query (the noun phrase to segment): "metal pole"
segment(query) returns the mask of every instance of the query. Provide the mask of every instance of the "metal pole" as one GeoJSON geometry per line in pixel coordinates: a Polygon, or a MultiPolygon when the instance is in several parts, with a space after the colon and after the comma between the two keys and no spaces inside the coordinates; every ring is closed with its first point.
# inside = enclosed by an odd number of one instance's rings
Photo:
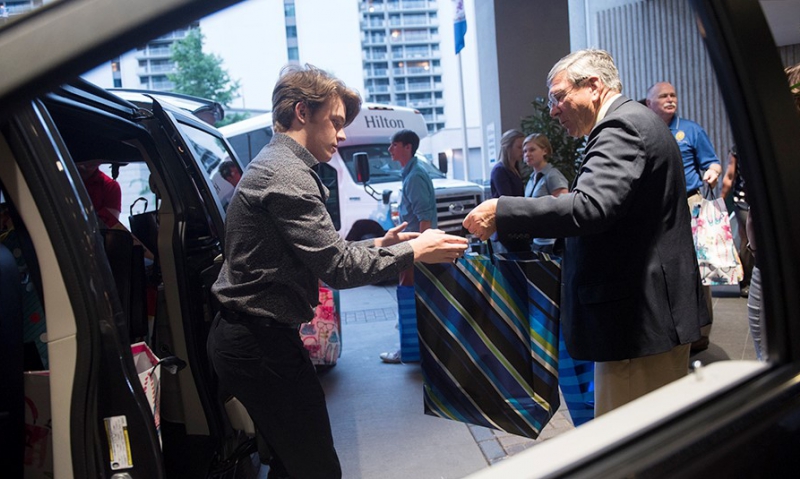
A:
{"type": "Polygon", "coordinates": [[[467,126],[465,105],[462,66],[462,61],[460,52],[457,54],[458,58],[458,64],[459,80],[461,100],[462,118],[463,151],[464,167],[464,173],[465,177],[464,180],[469,181],[469,153],[467,133],[467,126]]]}

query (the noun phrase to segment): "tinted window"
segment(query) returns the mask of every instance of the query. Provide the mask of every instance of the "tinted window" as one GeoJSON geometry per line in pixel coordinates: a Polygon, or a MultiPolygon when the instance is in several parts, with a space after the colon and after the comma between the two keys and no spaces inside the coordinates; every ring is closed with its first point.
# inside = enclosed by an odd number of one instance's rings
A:
{"type": "Polygon", "coordinates": [[[234,177],[225,178],[220,170],[225,170],[225,166],[233,162],[236,169],[240,168],[232,158],[221,139],[202,130],[179,122],[179,127],[189,141],[189,146],[195,151],[195,156],[199,159],[201,170],[211,185],[223,209],[226,209],[231,198],[238,179],[234,177]]]}

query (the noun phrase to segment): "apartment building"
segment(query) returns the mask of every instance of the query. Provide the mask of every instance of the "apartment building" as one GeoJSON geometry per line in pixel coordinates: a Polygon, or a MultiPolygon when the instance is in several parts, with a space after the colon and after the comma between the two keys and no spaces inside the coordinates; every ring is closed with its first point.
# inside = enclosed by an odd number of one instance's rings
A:
{"type": "Polygon", "coordinates": [[[366,101],[411,107],[419,110],[425,118],[429,132],[433,133],[445,127],[445,104],[443,92],[438,6],[436,0],[361,0],[360,5],[365,97],[366,101]]]}

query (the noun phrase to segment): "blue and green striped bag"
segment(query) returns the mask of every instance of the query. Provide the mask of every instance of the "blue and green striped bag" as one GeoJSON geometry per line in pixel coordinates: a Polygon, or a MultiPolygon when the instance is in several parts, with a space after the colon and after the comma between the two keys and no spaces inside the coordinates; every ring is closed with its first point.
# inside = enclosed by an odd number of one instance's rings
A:
{"type": "Polygon", "coordinates": [[[536,438],[560,405],[558,389],[558,312],[559,264],[532,253],[528,256],[496,255],[496,266],[486,256],[474,256],[458,260],[455,264],[416,265],[415,286],[422,369],[424,380],[424,402],[426,414],[502,430],[514,434],[536,438]],[[545,286],[535,286],[538,280],[545,286]]]}

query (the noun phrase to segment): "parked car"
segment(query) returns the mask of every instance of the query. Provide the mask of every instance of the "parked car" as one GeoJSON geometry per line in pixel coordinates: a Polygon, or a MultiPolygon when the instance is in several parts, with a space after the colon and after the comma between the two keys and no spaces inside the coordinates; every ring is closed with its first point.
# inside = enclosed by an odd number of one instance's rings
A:
{"type": "MultiPolygon", "coordinates": [[[[204,335],[214,307],[208,292],[223,245],[224,209],[209,176],[209,158],[195,144],[214,152],[230,151],[213,129],[182,111],[155,100],[149,112],[73,78],[99,63],[235,1],[168,0],[141,2],[72,0],[50,3],[32,14],[3,23],[0,32],[0,64],[7,67],[0,79],[0,189],[5,212],[3,228],[17,238],[13,248],[0,248],[0,465],[5,477],[21,477],[27,450],[23,439],[51,433],[54,478],[247,477],[253,442],[234,428],[204,354],[204,335]],[[167,347],[155,351],[177,375],[162,372],[161,437],[140,382],[129,343],[142,331],[141,314],[130,299],[141,287],[121,281],[120,268],[140,266],[130,254],[107,254],[106,241],[78,175],[76,163],[99,158],[122,171],[143,162],[158,192],[158,225],[156,245],[163,287],[156,289],[154,332],[167,347]],[[47,350],[50,407],[34,412],[25,400],[23,322],[42,324],[41,312],[46,313],[46,329],[36,335],[47,350]],[[39,420],[25,428],[26,409],[39,420]],[[39,309],[22,299],[38,297],[39,309]]],[[[800,436],[800,213],[791,207],[799,184],[800,125],[773,40],[757,0],[693,0],[696,17],[708,46],[733,129],[757,226],[759,257],[764,276],[770,362],[717,362],[637,403],[621,409],[482,472],[478,477],[783,477],[798,469],[800,436]]],[[[36,346],[29,357],[43,359],[36,346]]]]}
{"type": "MultiPolygon", "coordinates": [[[[222,161],[238,161],[220,132],[185,109],[141,92],[117,92],[130,102],[83,81],[74,80],[32,100],[5,126],[11,154],[4,155],[2,189],[6,223],[4,230],[13,234],[10,246],[18,249],[31,293],[2,303],[4,309],[37,301],[47,314],[12,316],[39,354],[17,366],[26,371],[49,370],[49,385],[38,375],[27,375],[25,392],[28,408],[37,407],[40,395],[64,399],[65,408],[51,400],[52,411],[36,411],[52,418],[53,439],[84,431],[85,441],[67,441],[71,447],[62,450],[58,441],[35,457],[45,464],[52,460],[58,478],[70,470],[97,469],[97,474],[74,473],[76,477],[110,476],[119,470],[135,474],[131,477],[205,477],[248,467],[249,453],[256,449],[254,439],[234,430],[225,409],[226,396],[217,389],[205,350],[206,337],[217,308],[209,289],[220,268],[224,242],[225,200],[213,180],[222,161]],[[88,161],[98,162],[121,184],[124,228],[108,228],[97,220],[76,166],[88,161]],[[159,401],[151,408],[139,384],[140,369],[134,364],[130,344],[145,341],[162,361],[159,401]],[[143,248],[136,246],[135,238],[154,254],[154,262],[145,262],[143,248]],[[27,189],[7,180],[14,174],[24,177],[27,189]],[[113,435],[114,424],[123,424],[128,436],[113,435]],[[76,345],[63,350],[58,345],[74,337],[76,345]],[[28,330],[44,330],[47,337],[27,335],[28,330]],[[96,464],[80,464],[84,457],[96,458],[96,464]],[[38,391],[31,390],[30,381],[38,381],[38,391]]],[[[24,356],[26,341],[11,343],[18,359],[24,356]]]]}

